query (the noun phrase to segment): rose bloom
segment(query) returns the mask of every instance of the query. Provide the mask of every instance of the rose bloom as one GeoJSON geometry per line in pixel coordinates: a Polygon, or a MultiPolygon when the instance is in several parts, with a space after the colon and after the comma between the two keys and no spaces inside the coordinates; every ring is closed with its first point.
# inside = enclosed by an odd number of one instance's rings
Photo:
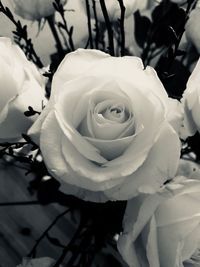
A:
{"type": "MultiPolygon", "coordinates": [[[[47,17],[54,14],[55,10],[53,6],[53,4],[54,0],[14,0],[14,7],[15,13],[25,19],[30,20],[40,20],[45,17],[47,17]]],[[[64,4],[68,1],[66,0],[61,0],[61,3],[64,4]]]]}
{"type": "Polygon", "coordinates": [[[197,267],[200,263],[200,237],[199,233],[200,229],[200,181],[190,180],[183,177],[177,177],[174,182],[168,184],[158,193],[151,195],[142,195],[129,201],[125,213],[123,222],[124,228],[123,232],[118,241],[118,248],[122,256],[129,267],[197,267]]]}
{"type": "Polygon", "coordinates": [[[48,257],[45,257],[41,258],[36,258],[32,259],[26,258],[23,259],[22,264],[21,264],[16,267],[51,267],[55,264],[55,260],[48,257]]]}
{"type": "Polygon", "coordinates": [[[168,106],[169,99],[154,69],[150,67],[144,68],[141,59],[134,57],[113,57],[97,50],[88,50],[80,49],[75,52],[66,55],[54,76],[52,84],[52,91],[49,103],[29,132],[32,137],[40,146],[46,166],[51,174],[61,182],[61,190],[67,193],[74,194],[81,198],[96,201],[104,201],[108,199],[127,199],[137,195],[139,191],[153,191],[158,189],[168,179],[175,175],[180,151],[180,144],[178,136],[167,120],[168,106]]]}
{"type": "Polygon", "coordinates": [[[181,131],[181,134],[183,138],[194,135],[196,131],[200,131],[200,115],[199,117],[200,111],[200,61],[199,59],[187,83],[186,89],[183,94],[183,96],[181,102],[183,103],[184,109],[184,118],[183,127],[181,131]]]}
{"type": "Polygon", "coordinates": [[[28,110],[28,106],[34,107],[32,108],[37,111],[41,111],[42,107],[42,102],[44,98],[44,81],[42,76],[37,69],[34,64],[28,61],[26,57],[22,51],[18,46],[13,44],[9,38],[0,37],[0,83],[1,87],[0,96],[0,142],[4,142],[21,138],[21,133],[26,133],[29,128],[38,116],[39,115],[35,115],[30,117],[25,117],[24,112],[28,110]]]}
{"type": "MultiPolygon", "coordinates": [[[[134,13],[137,9],[141,8],[145,8],[147,5],[148,0],[123,0],[123,3],[125,7],[125,17],[128,17],[134,13]]],[[[119,19],[121,15],[121,11],[120,6],[118,0],[111,0],[107,1],[105,0],[105,3],[109,18],[111,21],[115,21],[119,19]]],[[[95,0],[95,4],[96,14],[99,21],[104,21],[104,17],[99,0],[95,0]]],[[[94,17],[93,5],[92,0],[89,0],[90,9],[91,17],[94,18],[95,16],[94,17]]],[[[85,0],[81,0],[82,6],[83,6],[86,13],[87,15],[86,6],[86,2],[85,0]]]]}

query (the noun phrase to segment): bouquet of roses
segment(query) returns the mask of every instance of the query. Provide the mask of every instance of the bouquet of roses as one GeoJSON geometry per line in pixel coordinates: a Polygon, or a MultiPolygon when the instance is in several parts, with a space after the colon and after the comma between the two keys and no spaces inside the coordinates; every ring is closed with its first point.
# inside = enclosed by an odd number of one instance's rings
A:
{"type": "MultiPolygon", "coordinates": [[[[22,255],[22,263],[17,267],[102,266],[159,267],[200,267],[200,173],[200,61],[198,60],[200,51],[200,34],[198,27],[200,16],[200,2],[195,0],[106,0],[31,0],[13,0],[11,4],[5,0],[0,2],[0,16],[6,18],[6,23],[14,27],[12,39],[4,36],[0,37],[0,151],[2,171],[8,165],[22,170],[26,174],[28,191],[36,198],[35,202],[45,207],[53,202],[68,208],[58,215],[35,242],[27,255],[22,255]],[[63,244],[58,237],[50,237],[49,232],[63,216],[74,225],[74,233],[69,233],[66,228],[67,243],[63,244]],[[58,257],[53,259],[46,255],[38,255],[42,239],[46,237],[58,252],[58,257]],[[31,29],[30,21],[35,21],[34,25],[38,26],[38,36],[29,37],[30,30],[24,23],[28,24],[31,29]],[[46,34],[38,47],[37,40],[46,34]]],[[[31,205],[35,203],[29,202],[13,203],[13,205],[31,205]]],[[[9,203],[0,203],[0,206],[12,205],[11,197],[9,203]]]]}

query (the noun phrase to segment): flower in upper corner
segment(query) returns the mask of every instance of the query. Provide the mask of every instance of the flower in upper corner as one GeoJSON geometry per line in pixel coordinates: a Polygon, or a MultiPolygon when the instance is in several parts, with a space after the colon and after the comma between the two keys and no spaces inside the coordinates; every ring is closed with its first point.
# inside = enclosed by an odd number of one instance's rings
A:
{"type": "Polygon", "coordinates": [[[168,179],[175,176],[180,150],[180,144],[178,136],[167,119],[169,99],[154,69],[150,67],[144,68],[141,59],[136,57],[113,57],[100,51],[80,49],[67,55],[61,63],[53,79],[50,100],[47,106],[29,132],[34,141],[39,144],[47,167],[50,173],[61,182],[61,191],[76,195],[83,199],[98,201],[105,201],[109,199],[128,199],[142,191],[154,192],[168,179]]]}
{"type": "Polygon", "coordinates": [[[200,182],[195,180],[191,180],[184,177],[176,177],[174,181],[168,184],[159,192],[153,195],[147,195],[143,194],[138,197],[134,198],[128,202],[123,221],[123,232],[120,236],[118,242],[118,248],[123,258],[129,267],[176,267],[180,266],[185,267],[195,267],[200,266],[200,182]]]}
{"type": "Polygon", "coordinates": [[[199,117],[200,111],[200,59],[199,59],[194,70],[193,71],[187,83],[186,89],[183,94],[183,96],[181,102],[183,103],[184,109],[184,117],[183,126],[181,132],[182,137],[185,139],[186,137],[194,135],[196,131],[200,131],[200,115],[199,117]]]}
{"type": "MultiPolygon", "coordinates": [[[[54,0],[14,0],[14,9],[16,14],[17,14],[23,18],[29,20],[41,20],[41,19],[49,16],[54,14],[55,10],[53,6],[53,4],[54,0]]],[[[68,1],[66,0],[61,0],[61,4],[65,5],[64,4],[68,1]]]]}
{"type": "MultiPolygon", "coordinates": [[[[118,0],[111,0],[109,1],[105,1],[105,4],[109,18],[111,21],[115,21],[119,19],[121,15],[121,10],[120,5],[118,0]]],[[[134,13],[137,9],[146,7],[148,1],[146,0],[143,1],[139,0],[123,0],[123,2],[125,9],[125,17],[128,17],[134,13]]],[[[98,21],[104,21],[104,16],[101,8],[100,1],[101,0],[95,0],[95,9],[98,21]]],[[[92,19],[93,18],[95,18],[94,12],[94,8],[93,1],[91,0],[89,0],[90,11],[92,19]]],[[[83,6],[86,13],[86,2],[85,0],[81,0],[81,2],[83,6]]]]}
{"type": "Polygon", "coordinates": [[[19,267],[51,267],[55,264],[55,260],[51,258],[47,257],[42,257],[44,258],[36,258],[32,259],[26,258],[23,259],[22,264],[16,266],[19,267]]]}
{"type": "Polygon", "coordinates": [[[28,61],[22,51],[18,46],[13,44],[9,38],[0,37],[0,142],[15,140],[21,138],[21,133],[26,133],[29,128],[38,116],[39,115],[35,115],[30,117],[25,117],[24,112],[28,110],[29,105],[36,111],[41,111],[42,107],[42,102],[45,98],[44,96],[45,92],[44,87],[44,80],[42,76],[37,69],[34,64],[28,61]]]}

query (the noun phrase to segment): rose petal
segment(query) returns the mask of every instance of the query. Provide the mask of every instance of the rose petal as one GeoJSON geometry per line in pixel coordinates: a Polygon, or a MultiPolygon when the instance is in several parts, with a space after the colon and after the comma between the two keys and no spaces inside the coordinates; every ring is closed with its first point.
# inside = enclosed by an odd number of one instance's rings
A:
{"type": "MultiPolygon", "coordinates": [[[[90,201],[99,203],[103,203],[109,201],[109,200],[102,191],[93,191],[87,190],[71,184],[67,184],[65,179],[62,178],[64,177],[57,177],[57,179],[61,184],[59,190],[65,193],[66,194],[75,196],[85,201],[90,201]]],[[[75,172],[74,175],[76,175],[75,172]]]]}
{"type": "Polygon", "coordinates": [[[152,216],[152,217],[149,224],[149,232],[146,247],[146,252],[148,260],[150,267],[160,267],[159,258],[158,250],[157,239],[157,227],[156,223],[155,216],[152,216]]]}
{"type": "Polygon", "coordinates": [[[186,89],[184,92],[182,100],[181,100],[184,105],[185,110],[184,117],[184,129],[183,135],[186,137],[194,134],[197,129],[195,124],[197,124],[200,130],[200,124],[198,116],[199,112],[200,95],[200,91],[198,87],[198,85],[200,81],[199,74],[200,65],[200,61],[199,59],[187,83],[186,89]]]}
{"type": "MultiPolygon", "coordinates": [[[[100,117],[96,110],[94,113],[90,112],[91,119],[89,120],[92,122],[92,126],[94,134],[94,137],[98,139],[111,140],[118,138],[130,125],[131,123],[132,127],[134,124],[129,120],[122,123],[106,118],[102,116],[100,117]]],[[[109,105],[109,101],[107,100],[98,105],[98,106],[102,106],[100,105],[103,104],[107,106],[109,105]]]]}
{"type": "Polygon", "coordinates": [[[85,137],[86,141],[87,140],[93,145],[101,151],[101,154],[108,160],[112,160],[122,155],[125,150],[130,146],[134,139],[135,135],[133,135],[131,136],[114,140],[103,140],[92,138],[85,137]]]}
{"type": "Polygon", "coordinates": [[[173,178],[177,170],[178,162],[180,151],[180,142],[175,132],[169,124],[165,124],[161,130],[159,137],[157,141],[149,152],[148,157],[141,167],[131,175],[127,177],[123,184],[109,190],[105,191],[105,193],[108,197],[112,197],[114,199],[128,199],[136,195],[141,191],[142,193],[144,186],[148,187],[151,192],[154,192],[159,189],[162,184],[168,179],[173,178]],[[160,151],[164,152],[160,158],[160,151]]]}
{"type": "Polygon", "coordinates": [[[182,260],[181,256],[185,237],[189,235],[197,226],[199,223],[199,218],[195,219],[193,219],[182,222],[176,223],[178,224],[173,224],[157,228],[158,238],[158,245],[160,260],[160,265],[163,267],[176,267],[179,262],[179,265],[182,261],[182,260]]]}
{"type": "Polygon", "coordinates": [[[180,131],[183,121],[183,108],[180,102],[175,99],[169,98],[168,104],[169,102],[168,108],[167,119],[174,129],[179,135],[180,131]]]}
{"type": "Polygon", "coordinates": [[[52,175],[57,177],[61,177],[65,174],[66,175],[70,173],[70,169],[67,164],[64,160],[61,153],[61,144],[60,140],[61,140],[62,133],[58,126],[58,122],[55,118],[54,110],[47,113],[49,114],[45,114],[46,116],[45,120],[41,125],[40,146],[44,160],[49,170],[52,175]],[[49,124],[51,124],[52,130],[48,129],[49,124]],[[51,153],[49,153],[49,148],[51,148],[51,153]]]}
{"type": "MultiPolygon", "coordinates": [[[[160,195],[156,194],[155,195],[145,196],[140,195],[139,197],[132,199],[128,201],[123,221],[123,228],[124,226],[123,234],[119,238],[117,245],[118,248],[125,261],[129,264],[130,267],[134,267],[136,266],[141,267],[142,259],[138,259],[138,249],[136,254],[136,249],[137,239],[142,230],[148,222],[154,212],[159,204],[166,198],[160,195]]],[[[144,257],[143,258],[144,261],[144,257]]]]}
{"type": "MultiPolygon", "coordinates": [[[[199,204],[200,198],[199,194],[200,188],[200,186],[197,182],[195,190],[196,194],[195,192],[187,194],[184,192],[182,188],[181,189],[181,195],[177,194],[178,190],[174,191],[176,192],[176,196],[163,203],[161,208],[158,209],[156,213],[156,219],[158,227],[159,227],[188,220],[194,218],[200,217],[200,208],[199,204]],[[170,217],[169,215],[166,211],[166,210],[170,210],[170,217]],[[173,210],[169,208],[173,206],[173,210]]],[[[192,187],[191,183],[189,187],[192,187]]],[[[188,191],[189,193],[189,188],[188,191]]]]}
{"type": "MultiPolygon", "coordinates": [[[[120,238],[120,239],[117,244],[118,249],[125,262],[127,263],[129,267],[141,267],[142,261],[145,258],[143,257],[139,258],[139,255],[138,250],[136,254],[136,248],[134,244],[132,243],[132,239],[131,235],[127,234],[123,234],[120,238]]],[[[138,249],[140,248],[138,247],[137,247],[138,249]]]]}
{"type": "Polygon", "coordinates": [[[199,242],[200,230],[200,225],[198,224],[196,228],[190,233],[186,237],[184,240],[184,245],[182,251],[182,261],[184,261],[191,258],[191,257],[199,247],[198,246],[199,242]]]}
{"type": "Polygon", "coordinates": [[[76,78],[84,73],[88,71],[88,69],[93,67],[93,65],[96,65],[100,60],[109,57],[110,59],[110,55],[107,54],[98,50],[84,49],[78,49],[74,52],[70,53],[66,55],[64,59],[59,66],[54,76],[52,83],[52,90],[51,94],[53,95],[57,95],[58,94],[60,90],[59,90],[65,82],[73,79],[76,78]]]}
{"type": "Polygon", "coordinates": [[[34,81],[24,81],[23,92],[22,92],[10,101],[9,101],[4,110],[4,116],[0,118],[4,120],[1,121],[0,138],[20,138],[22,133],[26,133],[27,131],[33,123],[33,122],[38,115],[36,115],[29,117],[24,116],[24,112],[28,110],[28,106],[31,106],[36,111],[40,112],[42,108],[42,101],[46,99],[44,97],[44,93],[41,87],[34,81]]]}
{"type": "Polygon", "coordinates": [[[80,132],[84,135],[90,137],[102,139],[114,139],[125,136],[132,135],[135,129],[135,122],[132,118],[132,112],[130,102],[127,97],[122,91],[119,86],[117,82],[111,80],[104,85],[98,89],[93,90],[91,94],[91,98],[89,101],[89,106],[87,114],[87,118],[82,121],[80,128],[80,132]],[[109,104],[119,102],[120,100],[129,111],[129,118],[125,121],[121,123],[116,121],[112,121],[103,115],[101,117],[97,115],[98,109],[109,106],[109,104]]]}
{"type": "Polygon", "coordinates": [[[42,128],[42,125],[45,119],[51,110],[52,107],[51,102],[52,101],[49,101],[46,106],[37,119],[28,131],[28,133],[27,133],[31,138],[37,145],[40,145],[40,136],[42,128]]]}
{"type": "Polygon", "coordinates": [[[103,52],[96,50],[86,49],[79,49],[74,52],[67,55],[59,66],[59,67],[54,77],[52,85],[52,95],[58,94],[63,83],[84,74],[85,80],[89,77],[99,77],[99,79],[103,78],[103,81],[107,76],[107,78],[116,80],[116,76],[117,77],[133,84],[135,88],[139,88],[145,93],[151,91],[158,95],[163,101],[167,101],[168,98],[165,90],[157,75],[155,70],[148,66],[145,70],[142,62],[140,58],[136,57],[128,56],[122,57],[111,57],[107,54],[103,52]],[[135,78],[133,83],[133,73],[135,78]],[[93,67],[95,64],[95,68],[93,67]]]}
{"type": "MultiPolygon", "coordinates": [[[[135,88],[134,92],[132,87],[123,80],[125,91],[129,98],[131,99],[132,103],[133,112],[135,120],[136,127],[140,129],[143,128],[141,132],[137,135],[135,137],[132,143],[122,156],[115,159],[107,163],[106,166],[113,166],[118,164],[122,162],[125,163],[132,163],[126,170],[126,175],[128,175],[135,170],[143,163],[147,156],[149,151],[153,145],[156,140],[158,133],[165,116],[165,110],[162,104],[155,94],[148,93],[145,98],[141,92],[136,89],[135,88]],[[141,102],[145,108],[145,112],[141,112],[141,102]]],[[[121,88],[123,88],[122,81],[120,83],[121,88]]]]}
{"type": "Polygon", "coordinates": [[[40,145],[43,156],[47,166],[50,172],[56,177],[60,177],[68,183],[90,190],[97,191],[104,190],[105,188],[109,188],[121,182],[125,178],[120,176],[120,172],[119,168],[102,168],[88,160],[78,152],[72,144],[68,140],[63,134],[60,128],[56,119],[54,111],[53,111],[48,114],[42,126],[40,141],[40,145]],[[52,153],[49,153],[49,149],[51,149],[52,153]],[[50,132],[49,129],[53,129],[50,132]],[[51,148],[53,145],[53,151],[51,148]]]}
{"type": "Polygon", "coordinates": [[[7,68],[6,64],[3,63],[5,62],[1,62],[0,73],[1,89],[0,106],[0,116],[1,114],[1,113],[6,104],[14,97],[18,94],[18,91],[16,87],[15,81],[14,78],[13,80],[10,72],[10,68],[7,68]]]}

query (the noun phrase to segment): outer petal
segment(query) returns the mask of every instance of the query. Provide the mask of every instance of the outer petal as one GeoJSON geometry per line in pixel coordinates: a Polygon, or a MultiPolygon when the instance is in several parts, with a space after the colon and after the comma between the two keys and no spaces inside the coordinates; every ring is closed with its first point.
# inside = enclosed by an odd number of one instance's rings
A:
{"type": "Polygon", "coordinates": [[[74,52],[67,54],[59,66],[54,76],[52,83],[52,88],[51,95],[56,95],[60,92],[59,91],[63,84],[64,83],[75,78],[76,78],[84,73],[85,73],[91,68],[97,64],[99,64],[99,60],[100,61],[105,58],[110,58],[110,55],[100,51],[87,49],[87,50],[83,49],[79,49],[74,52]]]}
{"type": "Polygon", "coordinates": [[[199,85],[200,81],[200,77],[199,73],[200,67],[200,59],[199,59],[196,66],[188,80],[186,89],[184,92],[183,96],[182,101],[184,105],[185,112],[184,113],[184,127],[183,136],[184,134],[187,138],[187,135],[194,135],[194,134],[199,127],[200,130],[200,120],[198,114],[199,114],[200,106],[200,89],[199,85]]]}
{"type": "MultiPolygon", "coordinates": [[[[124,227],[122,235],[120,235],[117,245],[120,252],[125,261],[131,267],[139,267],[148,266],[148,263],[146,261],[143,266],[141,260],[138,254],[137,245],[137,239],[144,227],[148,225],[149,220],[150,220],[159,204],[166,199],[166,197],[158,194],[152,195],[141,195],[128,201],[123,221],[123,227],[124,227]]],[[[141,250],[143,250],[141,245],[140,243],[141,250]]],[[[143,252],[144,256],[146,251],[143,252]]],[[[145,256],[144,257],[141,258],[145,259],[145,256]]]]}
{"type": "Polygon", "coordinates": [[[129,199],[136,195],[140,192],[154,192],[160,188],[166,180],[173,178],[177,170],[180,152],[180,142],[178,137],[170,125],[164,124],[161,130],[160,135],[157,141],[152,148],[146,160],[140,168],[135,172],[131,175],[127,177],[125,181],[120,185],[110,190],[105,191],[105,193],[109,198],[118,199],[129,199]],[[162,152],[162,157],[161,154],[161,150],[162,152]]]}
{"type": "Polygon", "coordinates": [[[39,115],[35,115],[30,117],[25,117],[24,112],[28,110],[28,106],[31,106],[35,110],[39,112],[42,110],[42,101],[45,101],[44,92],[42,88],[38,84],[38,83],[33,80],[31,81],[25,81],[23,87],[23,92],[14,98],[9,102],[5,108],[6,112],[5,113],[4,120],[1,121],[0,134],[0,139],[16,138],[20,138],[22,133],[26,133],[35,120],[39,115]]]}
{"type": "Polygon", "coordinates": [[[170,98],[169,97],[168,111],[167,115],[167,119],[177,133],[178,134],[180,134],[180,130],[183,122],[183,109],[182,104],[178,101],[174,99],[170,98]]]}
{"type": "Polygon", "coordinates": [[[136,57],[131,57],[127,56],[123,57],[112,57],[105,53],[97,50],[83,49],[79,49],[74,52],[66,55],[64,59],[59,66],[56,73],[55,73],[52,85],[52,95],[57,94],[61,85],[65,82],[72,79],[76,78],[81,75],[84,74],[85,79],[90,76],[91,77],[97,77],[105,79],[107,77],[110,79],[114,78],[115,79],[119,78],[127,81],[133,84],[134,88],[138,88],[146,93],[151,91],[158,95],[164,102],[168,99],[166,92],[154,69],[150,67],[144,68],[143,64],[140,58],[136,57]]]}
{"type": "MultiPolygon", "coordinates": [[[[158,227],[158,244],[160,260],[160,263],[162,267],[174,267],[179,266],[180,262],[182,262],[182,252],[184,241],[185,238],[196,228],[199,223],[199,219],[194,219],[190,220],[161,227],[158,227]]],[[[170,210],[169,210],[165,212],[170,212],[170,210]]]]}

